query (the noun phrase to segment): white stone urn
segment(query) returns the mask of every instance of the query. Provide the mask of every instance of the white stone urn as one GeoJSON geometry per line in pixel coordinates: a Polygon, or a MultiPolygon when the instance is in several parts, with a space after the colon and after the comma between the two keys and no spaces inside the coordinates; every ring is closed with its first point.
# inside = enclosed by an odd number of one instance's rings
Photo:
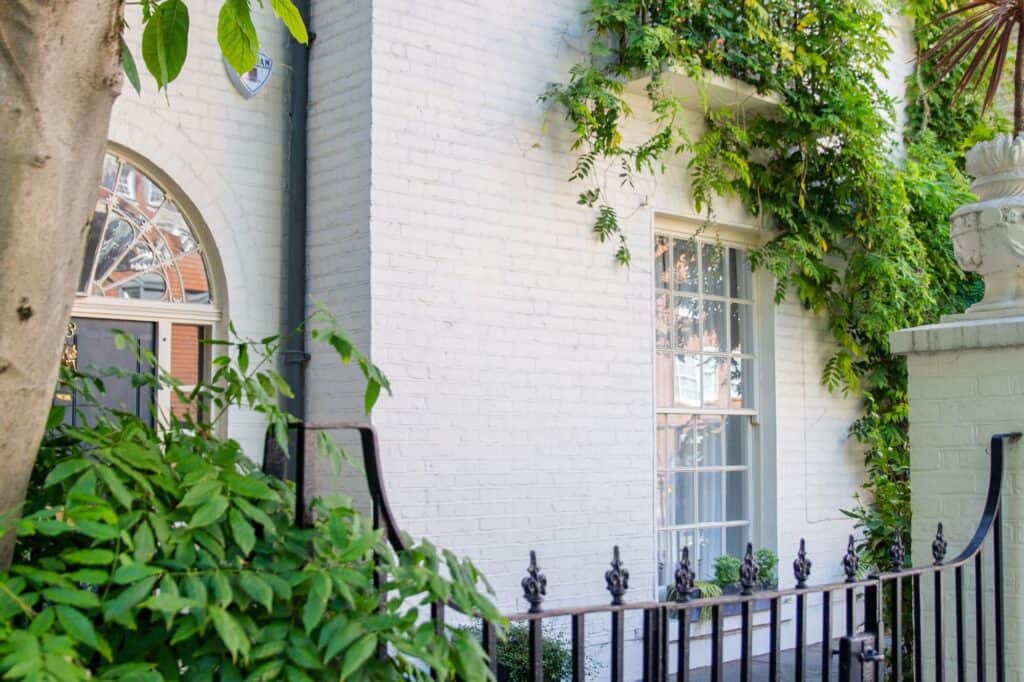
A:
{"type": "Polygon", "coordinates": [[[967,154],[966,169],[975,179],[970,188],[980,201],[962,206],[952,216],[951,236],[956,259],[962,269],[980,274],[985,284],[984,299],[968,309],[965,315],[983,317],[1019,314],[1024,312],[1024,134],[1015,137],[1001,133],[992,140],[976,144],[967,154]]]}

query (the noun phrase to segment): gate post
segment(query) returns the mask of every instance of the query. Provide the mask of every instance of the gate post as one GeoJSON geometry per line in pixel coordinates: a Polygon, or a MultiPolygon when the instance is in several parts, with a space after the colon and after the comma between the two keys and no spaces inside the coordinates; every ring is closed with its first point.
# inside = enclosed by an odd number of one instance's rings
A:
{"type": "MultiPolygon", "coordinates": [[[[937,523],[941,522],[953,556],[963,550],[978,525],[993,460],[989,440],[993,434],[1021,431],[1024,426],[1024,306],[1001,317],[970,314],[946,317],[938,324],[898,331],[890,335],[891,352],[907,357],[911,458],[912,547],[915,564],[926,563],[937,523]]],[[[1024,575],[1024,533],[1006,533],[999,548],[987,541],[982,552],[983,558],[964,568],[956,583],[946,579],[939,588],[947,608],[945,620],[952,622],[957,585],[963,585],[963,604],[984,608],[984,643],[957,641],[954,629],[947,628],[944,642],[935,642],[936,630],[927,626],[921,630],[924,678],[936,679],[939,666],[947,671],[963,669],[965,661],[956,661],[958,653],[976,646],[982,654],[966,662],[966,668],[982,668],[989,679],[1024,677],[1024,647],[999,645],[998,640],[1017,643],[1024,634],[1024,590],[1007,589],[999,600],[1000,578],[1024,575]],[[1005,617],[1006,631],[997,622],[1005,617]],[[976,566],[982,570],[976,581],[976,566]],[[982,595],[974,594],[981,585],[982,595]],[[936,656],[944,656],[939,665],[936,656]]],[[[1001,499],[1001,515],[1011,529],[1024,526],[1024,456],[1017,440],[1003,440],[1005,467],[1001,499]]],[[[938,623],[932,597],[922,601],[922,623],[938,623]]],[[[976,619],[973,607],[967,621],[976,619]]],[[[993,533],[999,534],[998,519],[993,533]]]]}

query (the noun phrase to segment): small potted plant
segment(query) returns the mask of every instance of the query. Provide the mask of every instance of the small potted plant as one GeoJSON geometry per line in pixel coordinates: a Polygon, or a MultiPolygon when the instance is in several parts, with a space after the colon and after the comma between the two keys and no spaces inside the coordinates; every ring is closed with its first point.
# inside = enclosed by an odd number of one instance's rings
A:
{"type": "Polygon", "coordinates": [[[754,553],[755,561],[758,568],[758,589],[763,590],[770,590],[777,588],[777,578],[776,571],[779,559],[775,552],[767,548],[761,548],[754,553]]]}
{"type": "Polygon", "coordinates": [[[984,299],[967,310],[969,314],[1006,314],[1024,309],[1024,134],[1024,4],[1019,0],[971,0],[939,17],[938,21],[951,20],[949,26],[921,57],[923,61],[935,60],[934,72],[940,80],[955,73],[960,74],[954,90],[954,98],[969,90],[985,86],[984,111],[994,103],[1006,64],[1013,63],[1013,135],[1000,134],[991,140],[978,143],[967,153],[966,170],[974,179],[971,188],[980,201],[963,206],[953,213],[951,235],[957,260],[962,269],[979,273],[985,282],[984,299]],[[1011,44],[1015,40],[1016,59],[1007,60],[1011,44]]]}
{"type": "Polygon", "coordinates": [[[722,555],[717,558],[713,565],[714,574],[715,578],[714,582],[721,589],[723,594],[737,594],[741,591],[740,584],[740,569],[742,562],[738,559],[729,555],[722,555]]]}

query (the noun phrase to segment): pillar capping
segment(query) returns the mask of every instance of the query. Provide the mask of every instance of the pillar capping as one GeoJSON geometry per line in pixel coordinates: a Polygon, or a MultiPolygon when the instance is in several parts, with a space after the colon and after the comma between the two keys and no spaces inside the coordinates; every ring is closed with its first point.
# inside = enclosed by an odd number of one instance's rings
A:
{"type": "Polygon", "coordinates": [[[897,355],[936,352],[1015,347],[1024,346],[1024,314],[1012,316],[1002,317],[947,316],[940,323],[895,331],[889,334],[890,352],[897,355]]]}

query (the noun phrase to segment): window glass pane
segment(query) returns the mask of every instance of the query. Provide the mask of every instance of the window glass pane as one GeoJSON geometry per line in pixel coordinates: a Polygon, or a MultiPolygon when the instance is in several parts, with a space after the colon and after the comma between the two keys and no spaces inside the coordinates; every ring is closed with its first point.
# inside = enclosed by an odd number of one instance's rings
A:
{"type": "Polygon", "coordinates": [[[725,303],[721,301],[712,301],[704,300],[703,305],[703,325],[702,350],[709,352],[727,352],[727,347],[725,303]]]}
{"type": "Polygon", "coordinates": [[[676,383],[674,378],[675,358],[674,354],[667,352],[657,352],[655,356],[655,372],[656,406],[661,407],[672,407],[675,403],[675,389],[676,383]]]}
{"type": "Polygon", "coordinates": [[[749,257],[746,251],[738,249],[728,249],[730,289],[729,297],[753,299],[752,278],[752,270],[749,257]]]}
{"type": "Polygon", "coordinates": [[[725,473],[726,479],[726,520],[731,521],[749,520],[749,469],[740,471],[729,471],[725,473]]]}
{"type": "Polygon", "coordinates": [[[106,154],[104,158],[102,174],[100,185],[103,190],[113,191],[119,166],[117,158],[110,154],[106,154]]]}
{"type": "Polygon", "coordinates": [[[673,322],[673,312],[671,304],[671,294],[656,294],[655,303],[655,333],[656,347],[660,349],[667,349],[671,347],[671,330],[673,322]]]}
{"type": "Polygon", "coordinates": [[[695,474],[691,472],[659,472],[658,477],[658,483],[659,515],[658,522],[659,526],[689,525],[697,522],[695,510],[696,495],[694,490],[695,474]]]}
{"type": "Polygon", "coordinates": [[[749,304],[730,303],[730,316],[731,352],[737,353],[750,354],[754,353],[753,334],[753,307],[749,304]]]}
{"type": "Polygon", "coordinates": [[[738,409],[743,408],[751,408],[755,407],[754,392],[754,378],[753,359],[732,357],[730,361],[729,380],[729,407],[738,409]]]}
{"type": "Polygon", "coordinates": [[[690,415],[659,415],[657,422],[657,465],[659,469],[687,467],[694,466],[694,453],[696,436],[694,428],[698,418],[690,415]]]}
{"type": "Polygon", "coordinates": [[[703,243],[701,248],[703,284],[702,290],[704,294],[725,296],[725,265],[724,261],[725,249],[717,245],[703,243]]]}
{"type": "Polygon", "coordinates": [[[699,531],[697,540],[698,548],[697,569],[696,573],[699,580],[713,580],[714,575],[713,566],[715,559],[723,554],[723,528],[717,528],[703,529],[699,531]]]}
{"type": "Polygon", "coordinates": [[[714,356],[703,356],[701,363],[701,373],[703,385],[703,406],[709,408],[725,408],[730,406],[729,399],[729,385],[730,373],[726,358],[714,356]]]}
{"type": "Polygon", "coordinates": [[[748,524],[743,526],[735,526],[726,528],[726,553],[732,556],[741,559],[745,553],[746,545],[749,541],[750,533],[748,524]]]}
{"type": "Polygon", "coordinates": [[[197,325],[173,324],[171,336],[171,375],[185,386],[191,386],[197,384],[203,372],[203,348],[201,341],[204,337],[204,328],[197,325]]]}
{"type": "Polygon", "coordinates": [[[676,297],[676,322],[675,333],[676,345],[679,350],[694,351],[700,351],[700,333],[699,329],[700,315],[699,301],[695,297],[676,297]]]}
{"type": "Polygon", "coordinates": [[[686,531],[673,530],[658,532],[658,545],[657,552],[660,584],[671,586],[674,582],[674,575],[683,547],[688,547],[690,554],[691,562],[696,561],[696,551],[694,539],[695,535],[694,531],[686,531]]]}
{"type": "Polygon", "coordinates": [[[703,472],[698,473],[699,523],[721,522],[725,520],[723,478],[723,471],[703,472]]]}
{"type": "Polygon", "coordinates": [[[748,457],[750,421],[747,416],[726,416],[725,421],[725,439],[726,465],[733,466],[746,466],[750,463],[748,457]]]}
{"type": "Polygon", "coordinates": [[[706,467],[711,466],[721,466],[723,459],[723,447],[722,418],[718,416],[705,415],[695,418],[699,420],[696,432],[697,457],[696,466],[706,467]]]}
{"type": "Polygon", "coordinates": [[[671,241],[668,237],[658,236],[655,240],[655,251],[654,255],[655,263],[655,286],[659,288],[663,288],[667,289],[671,287],[672,253],[671,248],[671,241]]]}
{"type": "Polygon", "coordinates": [[[701,376],[702,372],[701,355],[675,355],[674,393],[673,393],[675,405],[685,407],[699,407],[701,403],[701,376]]]}
{"type": "Polygon", "coordinates": [[[673,243],[674,265],[674,280],[676,290],[696,293],[698,289],[699,273],[697,259],[697,245],[694,240],[676,239],[673,243]]]}

